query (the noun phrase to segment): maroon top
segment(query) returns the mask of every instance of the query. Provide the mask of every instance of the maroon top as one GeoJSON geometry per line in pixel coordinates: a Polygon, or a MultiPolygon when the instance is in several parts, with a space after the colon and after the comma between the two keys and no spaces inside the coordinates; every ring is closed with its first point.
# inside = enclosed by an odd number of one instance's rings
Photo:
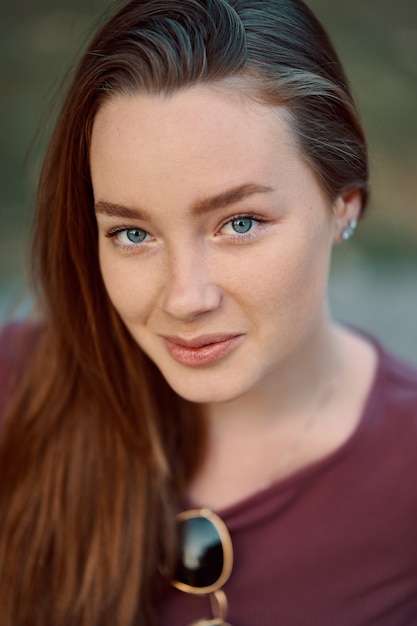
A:
{"type": "Polygon", "coordinates": [[[41,326],[37,323],[33,322],[29,323],[24,323],[17,321],[9,324],[0,330],[0,423],[10,395],[24,372],[26,364],[32,353],[39,338],[41,326]]]}
{"type": "MultiPolygon", "coordinates": [[[[229,603],[228,621],[234,626],[417,626],[417,371],[394,358],[377,345],[379,360],[377,372],[360,424],[346,443],[325,458],[237,504],[218,512],[229,528],[234,548],[234,567],[230,578],[224,587],[229,603]]],[[[0,337],[0,410],[12,382],[11,372],[20,370],[32,348],[37,334],[12,325],[0,337]]],[[[187,626],[194,620],[211,615],[209,600],[171,589],[161,610],[157,626],[187,626]]]]}
{"type": "MultiPolygon", "coordinates": [[[[229,529],[234,547],[234,567],[230,578],[224,587],[229,603],[228,623],[236,626],[416,626],[417,617],[417,371],[389,355],[378,345],[379,363],[375,379],[360,423],[353,435],[335,452],[237,504],[218,512],[229,529]]],[[[159,626],[186,626],[198,618],[212,616],[207,597],[197,597],[172,588],[160,613],[159,626]]]]}

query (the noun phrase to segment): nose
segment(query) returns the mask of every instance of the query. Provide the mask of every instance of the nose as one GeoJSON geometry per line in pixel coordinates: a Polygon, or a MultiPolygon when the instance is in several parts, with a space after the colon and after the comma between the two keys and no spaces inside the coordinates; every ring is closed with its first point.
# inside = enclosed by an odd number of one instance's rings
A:
{"type": "Polygon", "coordinates": [[[221,301],[221,289],[213,279],[212,265],[203,246],[183,246],[181,250],[176,251],[167,257],[166,275],[161,300],[161,307],[164,312],[180,320],[185,321],[193,320],[200,315],[216,310],[219,306],[221,301]]]}

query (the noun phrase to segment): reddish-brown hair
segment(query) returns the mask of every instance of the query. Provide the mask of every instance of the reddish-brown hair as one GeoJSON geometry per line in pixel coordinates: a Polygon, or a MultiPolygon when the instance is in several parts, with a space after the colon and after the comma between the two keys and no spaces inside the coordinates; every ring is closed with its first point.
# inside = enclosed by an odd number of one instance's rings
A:
{"type": "Polygon", "coordinates": [[[97,250],[97,233],[89,168],[89,144],[94,117],[102,102],[118,93],[169,94],[196,84],[225,81],[270,106],[285,105],[291,117],[293,136],[331,198],[348,188],[360,188],[365,204],[367,192],[367,160],[365,139],[344,74],[329,39],[309,9],[299,0],[131,0],[102,26],[82,58],[68,92],[46,158],[39,186],[33,264],[43,322],[37,331],[37,347],[8,409],[0,453],[0,626],[124,626],[153,623],[157,581],[170,576],[175,540],[174,512],[204,450],[204,423],[196,408],[177,397],[126,331],[107,296],[100,274],[97,250]]]}

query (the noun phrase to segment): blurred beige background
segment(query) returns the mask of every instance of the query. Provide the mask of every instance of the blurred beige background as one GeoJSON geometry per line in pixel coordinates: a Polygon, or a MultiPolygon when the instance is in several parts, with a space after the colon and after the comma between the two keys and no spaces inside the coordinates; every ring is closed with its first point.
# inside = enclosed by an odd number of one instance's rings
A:
{"type": "MultiPolygon", "coordinates": [[[[337,248],[331,280],[331,304],[336,318],[359,326],[375,334],[398,353],[417,363],[417,1],[412,0],[350,0],[346,3],[332,0],[307,0],[328,29],[346,67],[368,134],[371,152],[373,196],[369,212],[353,241],[337,248]]],[[[27,248],[36,181],[45,144],[59,100],[65,75],[73,64],[91,29],[111,3],[105,0],[0,0],[0,321],[17,311],[16,304],[24,300],[20,311],[25,310],[27,248]]]]}

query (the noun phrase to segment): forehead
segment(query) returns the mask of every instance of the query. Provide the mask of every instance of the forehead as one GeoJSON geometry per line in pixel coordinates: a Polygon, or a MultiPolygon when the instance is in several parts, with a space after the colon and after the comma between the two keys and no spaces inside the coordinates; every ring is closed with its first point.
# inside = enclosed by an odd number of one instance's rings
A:
{"type": "Polygon", "coordinates": [[[90,153],[92,179],[95,196],[100,195],[102,199],[111,199],[115,194],[119,202],[132,203],[139,192],[141,198],[154,200],[157,193],[166,198],[175,193],[176,200],[188,204],[197,197],[211,195],[224,189],[252,182],[273,186],[279,181],[292,178],[291,171],[300,166],[301,157],[291,132],[290,119],[285,109],[263,105],[233,90],[222,91],[211,87],[196,87],[167,97],[133,95],[112,97],[101,106],[94,121],[90,153]]]}
{"type": "Polygon", "coordinates": [[[125,147],[129,146],[140,133],[143,144],[151,138],[156,151],[173,145],[179,153],[180,148],[190,148],[197,142],[208,150],[211,145],[229,144],[231,148],[238,143],[256,139],[256,143],[269,139],[279,145],[283,143],[294,146],[291,130],[291,116],[284,107],[275,107],[264,105],[245,95],[242,89],[227,88],[222,85],[206,87],[195,87],[167,96],[127,95],[116,95],[105,101],[98,111],[94,120],[92,150],[95,144],[102,148],[113,142],[114,149],[122,139],[125,147]]]}

